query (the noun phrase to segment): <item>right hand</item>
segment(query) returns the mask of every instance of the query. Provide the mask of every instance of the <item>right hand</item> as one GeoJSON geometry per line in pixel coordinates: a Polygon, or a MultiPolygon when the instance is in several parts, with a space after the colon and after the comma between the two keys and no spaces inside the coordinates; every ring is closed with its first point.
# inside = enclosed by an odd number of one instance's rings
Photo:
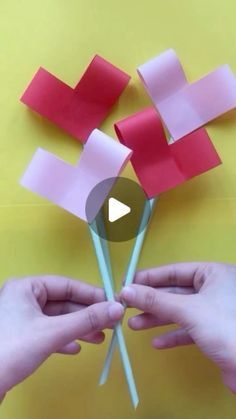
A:
{"type": "Polygon", "coordinates": [[[129,306],[140,309],[143,313],[129,319],[129,326],[135,330],[139,330],[177,323],[181,328],[160,335],[153,340],[153,348],[163,349],[196,343],[203,353],[220,367],[225,384],[236,394],[236,266],[212,263],[180,263],[141,271],[136,274],[134,284],[123,289],[121,293],[121,299],[129,306]]]}

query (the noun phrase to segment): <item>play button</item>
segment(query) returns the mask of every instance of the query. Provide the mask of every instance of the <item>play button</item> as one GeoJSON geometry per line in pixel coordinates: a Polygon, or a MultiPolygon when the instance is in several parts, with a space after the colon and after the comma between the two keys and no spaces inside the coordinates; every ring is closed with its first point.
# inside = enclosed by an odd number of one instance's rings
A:
{"type": "MultiPolygon", "coordinates": [[[[110,241],[126,241],[134,238],[138,233],[145,205],[146,203],[146,210],[150,212],[150,204],[147,205],[147,198],[143,190],[138,183],[126,178],[121,177],[117,178],[109,178],[97,184],[88,197],[86,205],[86,217],[92,228],[98,233],[100,237],[104,238],[110,241]],[[94,208],[97,208],[97,202],[100,202],[100,197],[106,197],[103,205],[95,219],[96,223],[94,227],[94,208]]],[[[142,222],[142,228],[146,227],[142,222]]]]}
{"type": "Polygon", "coordinates": [[[115,198],[111,197],[113,198],[109,198],[108,203],[108,218],[109,222],[114,222],[125,216],[131,212],[131,208],[115,198]]]}

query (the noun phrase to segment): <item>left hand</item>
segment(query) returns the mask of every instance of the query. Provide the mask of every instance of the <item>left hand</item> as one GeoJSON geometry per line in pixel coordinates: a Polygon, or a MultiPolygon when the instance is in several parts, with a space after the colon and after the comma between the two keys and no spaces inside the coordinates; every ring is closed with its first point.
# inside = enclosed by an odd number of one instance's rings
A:
{"type": "Polygon", "coordinates": [[[80,345],[75,341],[79,339],[92,343],[100,343],[105,339],[102,330],[112,326],[122,318],[124,310],[121,304],[105,302],[104,290],[82,282],[63,277],[53,276],[39,276],[20,279],[12,279],[6,282],[0,292],[0,400],[8,390],[34,372],[42,362],[46,360],[52,353],[59,352],[65,354],[77,354],[80,350],[80,345]]]}

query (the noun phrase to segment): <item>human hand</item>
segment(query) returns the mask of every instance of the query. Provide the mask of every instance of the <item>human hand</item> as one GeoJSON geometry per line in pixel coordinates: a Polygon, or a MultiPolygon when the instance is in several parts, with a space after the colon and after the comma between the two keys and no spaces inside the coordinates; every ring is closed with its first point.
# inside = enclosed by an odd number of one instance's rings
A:
{"type": "Polygon", "coordinates": [[[92,343],[101,343],[104,339],[103,329],[112,326],[122,317],[124,309],[121,304],[105,302],[105,295],[102,289],[77,281],[63,277],[53,276],[40,276],[38,277],[29,277],[22,279],[14,279],[7,281],[0,291],[0,388],[0,399],[2,399],[5,393],[35,371],[43,361],[47,359],[52,353],[59,352],[65,354],[74,354],[79,352],[80,346],[75,340],[79,339],[92,343]]]}
{"type": "Polygon", "coordinates": [[[204,354],[220,367],[224,382],[232,391],[236,393],[236,266],[213,263],[180,263],[141,271],[136,274],[134,284],[122,289],[121,298],[127,305],[140,309],[143,313],[129,319],[129,326],[135,330],[139,330],[177,323],[181,328],[160,335],[153,340],[153,348],[163,349],[196,343],[204,354]]]}

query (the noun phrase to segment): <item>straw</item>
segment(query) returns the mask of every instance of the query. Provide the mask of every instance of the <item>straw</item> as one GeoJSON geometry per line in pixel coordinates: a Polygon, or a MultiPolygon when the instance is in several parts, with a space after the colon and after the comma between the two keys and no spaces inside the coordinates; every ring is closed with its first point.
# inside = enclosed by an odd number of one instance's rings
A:
{"type": "MultiPolygon", "coordinates": [[[[104,247],[100,238],[98,234],[97,223],[95,219],[92,224],[89,224],[89,227],[93,242],[96,254],[97,260],[103,283],[106,295],[108,301],[115,301],[113,288],[112,285],[112,280],[109,273],[109,269],[106,262],[106,258],[104,254],[104,247]]],[[[139,402],[139,398],[137,392],[136,386],[126,346],[122,330],[121,321],[115,326],[114,330],[117,341],[124,370],[133,406],[136,408],[139,402]]]]}
{"type": "MultiPolygon", "coordinates": [[[[124,282],[124,286],[131,284],[133,281],[136,270],[144,241],[148,227],[148,223],[150,214],[150,206],[151,208],[151,214],[153,213],[156,201],[159,197],[148,200],[148,198],[145,203],[143,212],[137,235],[128,266],[126,273],[124,282]]],[[[99,384],[102,385],[106,382],[108,377],[111,364],[113,356],[117,343],[117,338],[115,333],[113,332],[111,341],[105,361],[103,369],[100,377],[99,384]]]]}

